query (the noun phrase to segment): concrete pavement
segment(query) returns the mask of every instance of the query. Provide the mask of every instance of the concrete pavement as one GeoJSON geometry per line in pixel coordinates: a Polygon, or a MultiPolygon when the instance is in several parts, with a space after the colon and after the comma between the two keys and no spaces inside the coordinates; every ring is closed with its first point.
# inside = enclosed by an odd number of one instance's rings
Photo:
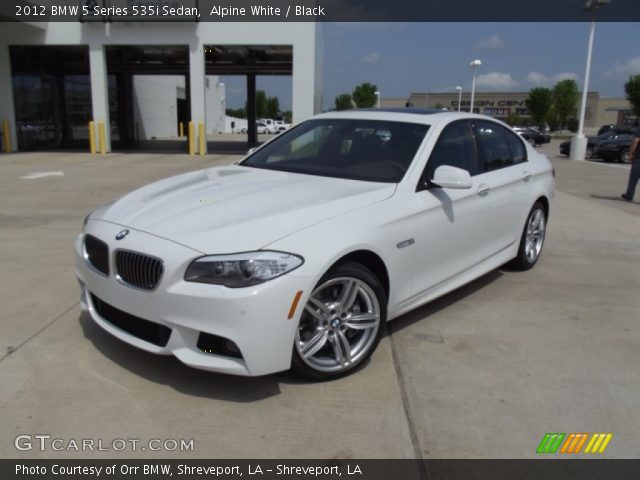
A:
{"type": "Polygon", "coordinates": [[[639,424],[640,304],[640,205],[615,200],[626,184],[627,168],[570,161],[557,156],[557,145],[546,146],[558,173],[558,190],[543,256],[532,272],[495,271],[457,291],[394,321],[368,366],[356,374],[334,382],[316,384],[300,382],[285,373],[251,380],[192,370],[172,358],[150,355],[110,337],[79,311],[71,245],[85,215],[95,207],[150,181],[207,165],[230,163],[239,157],[135,154],[94,157],[84,154],[51,153],[0,155],[0,301],[0,384],[0,456],[6,458],[164,457],[205,458],[531,458],[545,432],[614,432],[607,456],[638,458],[640,442],[635,426],[639,424]],[[17,452],[14,437],[21,433],[46,433],[65,439],[165,438],[194,439],[194,452],[17,452]],[[23,175],[60,170],[64,175],[25,180],[23,175]]]}

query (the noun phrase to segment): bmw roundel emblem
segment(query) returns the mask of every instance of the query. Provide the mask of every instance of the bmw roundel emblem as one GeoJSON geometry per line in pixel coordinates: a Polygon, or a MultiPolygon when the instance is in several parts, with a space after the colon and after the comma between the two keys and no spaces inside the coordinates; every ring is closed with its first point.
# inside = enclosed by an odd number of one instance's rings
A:
{"type": "Polygon", "coordinates": [[[128,229],[126,229],[117,233],[115,237],[116,240],[121,240],[125,238],[130,232],[128,229]]]}

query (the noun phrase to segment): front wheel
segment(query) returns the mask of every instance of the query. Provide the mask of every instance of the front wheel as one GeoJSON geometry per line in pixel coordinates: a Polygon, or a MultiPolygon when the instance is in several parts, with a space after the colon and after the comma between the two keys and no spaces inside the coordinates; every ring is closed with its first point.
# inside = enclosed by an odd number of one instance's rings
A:
{"type": "Polygon", "coordinates": [[[546,216],[544,208],[540,202],[536,202],[529,213],[521,238],[517,256],[510,264],[510,266],[519,270],[527,270],[533,267],[538,260],[541,253],[545,238],[546,232],[546,216]]]}
{"type": "Polygon", "coordinates": [[[528,141],[528,142],[532,147],[536,147],[536,143],[535,139],[531,138],[528,141]]]}
{"type": "Polygon", "coordinates": [[[588,146],[585,153],[585,158],[588,159],[593,159],[595,156],[595,152],[593,148],[588,146]]]}
{"type": "Polygon", "coordinates": [[[630,152],[629,148],[625,148],[620,152],[619,157],[620,162],[625,163],[625,164],[630,163],[630,152]]]}
{"type": "Polygon", "coordinates": [[[341,377],[354,370],[369,358],[379,343],[386,320],[386,298],[384,290],[376,276],[368,269],[359,263],[347,263],[330,270],[319,282],[311,294],[302,312],[294,343],[292,365],[293,371],[305,377],[317,380],[324,380],[341,377]]]}

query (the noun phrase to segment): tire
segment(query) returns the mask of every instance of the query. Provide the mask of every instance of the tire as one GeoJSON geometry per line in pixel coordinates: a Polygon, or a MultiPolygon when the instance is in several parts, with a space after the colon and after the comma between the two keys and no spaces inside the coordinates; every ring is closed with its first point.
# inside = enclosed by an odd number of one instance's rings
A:
{"type": "Polygon", "coordinates": [[[593,147],[590,147],[588,146],[585,153],[585,158],[588,159],[593,159],[595,155],[593,154],[595,153],[593,147]]]}
{"type": "Polygon", "coordinates": [[[629,148],[623,148],[620,152],[619,157],[618,157],[620,162],[626,164],[630,163],[630,152],[629,148]]]}
{"type": "Polygon", "coordinates": [[[535,139],[531,138],[528,141],[528,142],[532,147],[536,147],[536,143],[535,139]]]}
{"type": "Polygon", "coordinates": [[[510,267],[519,270],[529,270],[536,264],[540,256],[545,239],[546,231],[547,216],[542,203],[538,201],[534,204],[527,217],[521,238],[517,255],[509,264],[510,267]]]}
{"type": "Polygon", "coordinates": [[[336,266],[322,277],[311,294],[301,314],[293,345],[292,370],[297,375],[314,380],[328,380],[345,376],[363,365],[375,350],[381,338],[386,321],[386,295],[377,277],[366,267],[358,263],[351,262],[336,266]]]}

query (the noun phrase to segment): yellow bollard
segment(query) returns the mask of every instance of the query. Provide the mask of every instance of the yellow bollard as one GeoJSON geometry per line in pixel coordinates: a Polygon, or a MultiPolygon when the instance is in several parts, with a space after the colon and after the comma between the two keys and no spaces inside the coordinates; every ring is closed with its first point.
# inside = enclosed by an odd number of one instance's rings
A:
{"type": "Polygon", "coordinates": [[[105,154],[106,152],[106,142],[105,127],[104,122],[100,121],[98,125],[99,133],[99,148],[100,154],[105,154]]]}
{"type": "Polygon", "coordinates": [[[194,155],[195,153],[195,132],[194,125],[192,121],[190,121],[188,125],[188,135],[189,133],[188,140],[188,149],[189,155],[194,155]]]}
{"type": "Polygon", "coordinates": [[[88,126],[89,130],[89,141],[90,153],[95,155],[96,151],[96,144],[95,131],[94,122],[90,121],[88,126]]]}
{"type": "Polygon", "coordinates": [[[11,153],[11,139],[10,134],[9,121],[6,119],[4,119],[2,125],[3,144],[4,152],[7,153],[11,153]]]}
{"type": "Polygon", "coordinates": [[[199,122],[199,154],[203,156],[206,152],[206,135],[204,123],[203,121],[199,122]]]}
{"type": "Polygon", "coordinates": [[[179,138],[185,137],[184,136],[184,127],[183,122],[179,122],[179,138]]]}

